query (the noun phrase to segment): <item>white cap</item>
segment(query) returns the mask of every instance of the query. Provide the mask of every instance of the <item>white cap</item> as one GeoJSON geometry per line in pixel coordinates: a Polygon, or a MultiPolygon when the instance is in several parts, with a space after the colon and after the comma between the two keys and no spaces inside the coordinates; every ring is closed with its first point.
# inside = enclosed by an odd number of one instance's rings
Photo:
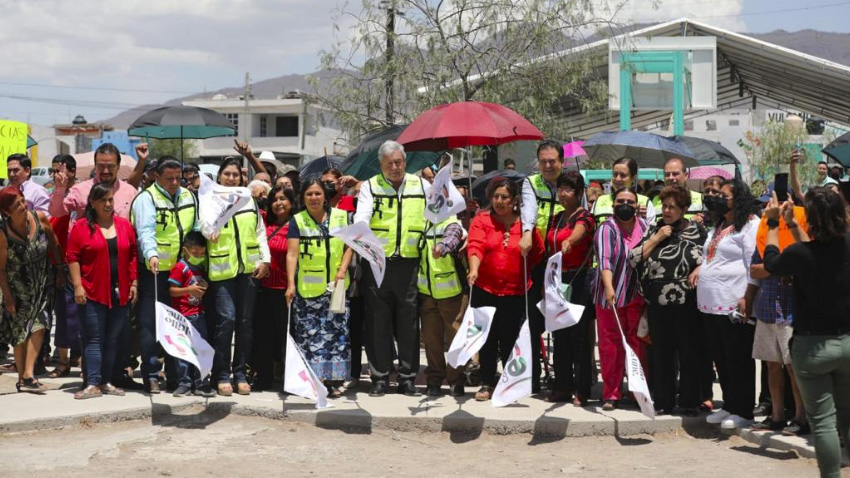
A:
{"type": "Polygon", "coordinates": [[[263,160],[275,160],[276,158],[273,152],[269,151],[262,151],[258,159],[263,160]]]}

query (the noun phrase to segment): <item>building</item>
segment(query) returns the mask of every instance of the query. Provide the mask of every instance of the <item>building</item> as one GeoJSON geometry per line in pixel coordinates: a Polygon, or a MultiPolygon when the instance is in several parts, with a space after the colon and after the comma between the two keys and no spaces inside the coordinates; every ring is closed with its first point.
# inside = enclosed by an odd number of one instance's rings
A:
{"type": "Polygon", "coordinates": [[[212,138],[197,141],[197,152],[202,162],[218,162],[224,157],[234,155],[234,139],[247,141],[257,156],[263,151],[272,151],[281,162],[297,167],[317,157],[329,154],[334,154],[337,143],[343,143],[340,130],[334,125],[330,112],[310,103],[304,96],[296,92],[275,99],[258,99],[250,98],[246,105],[244,98],[231,98],[218,94],[209,99],[185,101],[184,105],[211,109],[226,116],[237,129],[237,136],[212,138]]]}

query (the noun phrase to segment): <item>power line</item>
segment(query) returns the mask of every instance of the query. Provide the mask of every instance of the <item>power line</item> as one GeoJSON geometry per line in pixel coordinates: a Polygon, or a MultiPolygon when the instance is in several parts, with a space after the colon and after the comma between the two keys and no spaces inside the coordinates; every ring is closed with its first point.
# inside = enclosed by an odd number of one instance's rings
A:
{"type": "Polygon", "coordinates": [[[46,98],[26,96],[12,95],[4,94],[0,93],[0,98],[6,98],[16,100],[51,104],[69,106],[84,106],[93,108],[104,109],[123,110],[141,106],[143,104],[138,104],[114,102],[110,102],[91,100],[76,100],[56,98],[46,98]]]}
{"type": "MultiPolygon", "coordinates": [[[[798,7],[775,10],[732,14],[714,15],[688,16],[688,18],[697,19],[723,18],[751,16],[804,11],[823,9],[847,5],[850,5],[850,1],[844,1],[828,4],[814,5],[803,7],[798,7]]],[[[639,20],[634,20],[634,22],[639,23],[654,22],[658,19],[643,19],[639,20]]],[[[692,3],[688,5],[699,4],[697,3],[692,3]]]]}
{"type": "Polygon", "coordinates": [[[196,92],[187,91],[169,90],[136,89],[124,88],[103,87],[87,86],[49,85],[51,84],[30,83],[10,82],[0,81],[0,85],[35,87],[66,89],[93,90],[100,91],[133,92],[172,94],[191,94],[196,92]]]}

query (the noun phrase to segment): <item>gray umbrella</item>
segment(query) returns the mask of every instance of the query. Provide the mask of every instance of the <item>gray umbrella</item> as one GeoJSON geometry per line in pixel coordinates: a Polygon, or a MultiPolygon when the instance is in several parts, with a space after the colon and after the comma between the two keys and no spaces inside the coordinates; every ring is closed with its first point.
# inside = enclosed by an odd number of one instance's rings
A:
{"type": "Polygon", "coordinates": [[[695,167],[699,165],[691,151],[685,146],[666,137],[651,133],[636,131],[619,131],[597,133],[584,143],[583,148],[589,157],[596,160],[611,161],[626,157],[634,159],[641,168],[662,168],[667,159],[678,158],[684,162],[686,167],[695,167]]]}
{"type": "Polygon", "coordinates": [[[237,132],[228,119],[218,112],[204,108],[188,106],[170,106],[155,109],[142,115],[129,127],[128,134],[133,136],[162,139],[181,139],[181,163],[183,160],[182,139],[202,139],[232,135],[237,132]]]}

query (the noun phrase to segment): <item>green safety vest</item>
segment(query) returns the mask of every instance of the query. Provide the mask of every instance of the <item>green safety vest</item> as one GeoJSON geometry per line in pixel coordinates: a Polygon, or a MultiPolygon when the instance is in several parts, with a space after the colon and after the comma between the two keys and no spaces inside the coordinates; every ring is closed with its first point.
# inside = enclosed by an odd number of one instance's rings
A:
{"type": "Polygon", "coordinates": [[[557,196],[556,191],[550,188],[546,182],[542,174],[535,174],[528,178],[535,195],[537,204],[537,213],[536,226],[544,241],[547,236],[553,217],[565,209],[560,205],[557,196]]]}
{"type": "Polygon", "coordinates": [[[257,263],[261,261],[261,254],[256,231],[259,221],[259,215],[255,202],[251,200],[249,209],[243,209],[237,212],[222,228],[216,242],[209,241],[207,250],[209,267],[209,279],[213,282],[222,281],[236,277],[240,273],[252,273],[257,263]]]}
{"type": "MultiPolygon", "coordinates": [[[[608,217],[613,216],[614,209],[613,204],[613,198],[611,194],[603,194],[598,197],[591,212],[597,220],[597,225],[601,225],[608,217]]],[[[637,198],[638,204],[642,204],[646,205],[650,203],[649,198],[638,193],[637,198]]],[[[659,213],[656,210],[656,215],[659,213]]]]}
{"type": "Polygon", "coordinates": [[[430,296],[436,300],[452,298],[460,295],[463,291],[462,279],[458,271],[456,260],[453,254],[448,254],[437,259],[432,256],[432,251],[442,238],[445,230],[450,224],[460,224],[460,222],[454,215],[435,226],[431,225],[426,231],[421,242],[420,265],[418,276],[418,289],[420,293],[430,296]]]}
{"type": "MultiPolygon", "coordinates": [[[[293,216],[299,231],[299,250],[297,276],[297,293],[304,298],[313,298],[321,296],[327,292],[327,286],[335,277],[343,258],[344,249],[344,243],[341,239],[324,234],[321,228],[309,214],[306,209],[293,216]]],[[[331,207],[327,230],[331,231],[348,226],[348,217],[347,212],[331,207]]],[[[345,285],[347,290],[349,283],[348,272],[346,272],[345,285]]]]}
{"type": "MultiPolygon", "coordinates": [[[[157,254],[160,271],[170,271],[179,259],[183,240],[186,234],[194,229],[198,216],[198,209],[197,200],[190,190],[181,187],[175,202],[154,183],[142,192],[138,197],[144,194],[150,194],[155,210],[155,238],[157,245],[157,254]]],[[[135,227],[135,215],[131,206],[131,221],[135,227]]],[[[148,269],[149,264],[142,259],[148,269]]]]}
{"type": "Polygon", "coordinates": [[[403,258],[419,258],[419,243],[424,227],[425,198],[423,185],[420,178],[410,174],[405,174],[403,185],[403,191],[400,199],[396,190],[390,183],[385,180],[381,173],[369,179],[369,185],[373,198],[373,211],[370,223],[370,228],[383,246],[386,257],[399,256],[403,258]]]}
{"type": "MultiPolygon", "coordinates": [[[[684,215],[684,219],[690,220],[697,214],[703,212],[702,194],[694,191],[689,191],[691,198],[691,204],[688,210],[684,215]]],[[[656,196],[653,200],[653,204],[656,210],[656,215],[660,216],[662,209],[662,205],[660,196],[656,196]]]]}

